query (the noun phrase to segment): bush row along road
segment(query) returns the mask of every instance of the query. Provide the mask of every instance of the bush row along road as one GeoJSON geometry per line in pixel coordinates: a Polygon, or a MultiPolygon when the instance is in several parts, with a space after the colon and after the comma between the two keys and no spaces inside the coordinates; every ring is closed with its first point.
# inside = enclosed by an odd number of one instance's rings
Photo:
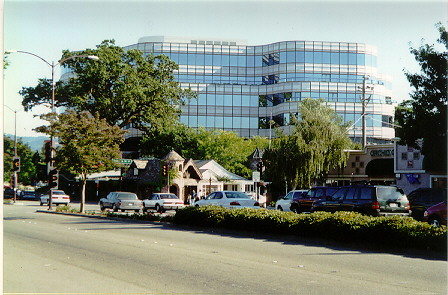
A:
{"type": "Polygon", "coordinates": [[[183,227],[160,223],[139,223],[40,213],[35,211],[42,209],[37,202],[21,202],[22,205],[4,205],[4,274],[3,289],[4,293],[132,293],[248,294],[446,294],[447,280],[447,261],[419,258],[406,255],[395,255],[349,248],[336,245],[300,240],[290,237],[274,237],[218,230],[214,231],[183,227]]]}

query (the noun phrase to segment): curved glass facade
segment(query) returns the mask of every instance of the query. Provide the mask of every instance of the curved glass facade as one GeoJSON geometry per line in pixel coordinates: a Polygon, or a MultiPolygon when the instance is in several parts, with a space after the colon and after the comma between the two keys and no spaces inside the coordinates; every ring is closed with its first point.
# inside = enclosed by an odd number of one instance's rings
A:
{"type": "Polygon", "coordinates": [[[392,125],[394,108],[392,104],[391,85],[389,78],[378,73],[376,48],[365,44],[337,42],[297,41],[288,41],[256,46],[248,46],[241,41],[203,40],[163,37],[142,37],[137,44],[125,47],[125,49],[138,49],[147,54],[164,54],[177,63],[180,69],[174,75],[184,88],[190,88],[198,93],[198,99],[190,101],[184,106],[181,121],[191,127],[217,128],[237,132],[240,136],[249,137],[258,135],[265,136],[272,134],[269,124],[274,121],[276,126],[288,132],[291,113],[296,114],[301,100],[305,98],[323,98],[344,120],[353,124],[348,133],[353,140],[361,140],[362,80],[366,77],[366,97],[369,101],[366,112],[366,133],[370,142],[380,142],[394,138],[394,131],[392,125]]]}

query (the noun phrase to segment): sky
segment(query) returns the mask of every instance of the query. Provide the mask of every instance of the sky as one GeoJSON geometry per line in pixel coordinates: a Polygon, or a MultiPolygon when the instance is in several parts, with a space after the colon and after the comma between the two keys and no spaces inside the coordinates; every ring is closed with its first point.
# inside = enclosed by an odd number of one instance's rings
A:
{"type": "MultiPolygon", "coordinates": [[[[399,102],[409,98],[410,87],[402,71],[419,72],[420,68],[409,50],[410,46],[417,47],[424,43],[437,45],[438,32],[434,24],[441,22],[448,28],[448,2],[443,0],[429,1],[394,0],[390,1],[362,0],[340,1],[336,0],[318,1],[276,1],[272,0],[218,1],[211,0],[197,1],[168,0],[162,1],[139,0],[132,1],[82,0],[77,1],[63,0],[44,1],[38,0],[27,1],[4,0],[4,17],[3,34],[4,50],[20,50],[34,53],[50,63],[59,61],[63,50],[81,50],[93,48],[104,40],[114,39],[118,46],[134,45],[142,36],[177,36],[226,39],[244,39],[250,46],[291,40],[351,42],[370,44],[378,48],[378,72],[392,77],[394,100],[399,102]]],[[[18,92],[24,87],[36,86],[39,78],[51,78],[51,68],[38,58],[25,54],[13,53],[8,55],[10,66],[4,71],[3,112],[5,134],[14,134],[14,110],[17,115],[17,126],[16,131],[18,136],[43,136],[32,129],[45,123],[34,116],[50,111],[48,107],[42,105],[31,112],[25,112],[21,104],[22,99],[18,92]]],[[[59,76],[59,66],[55,66],[57,79],[59,76]]]]}

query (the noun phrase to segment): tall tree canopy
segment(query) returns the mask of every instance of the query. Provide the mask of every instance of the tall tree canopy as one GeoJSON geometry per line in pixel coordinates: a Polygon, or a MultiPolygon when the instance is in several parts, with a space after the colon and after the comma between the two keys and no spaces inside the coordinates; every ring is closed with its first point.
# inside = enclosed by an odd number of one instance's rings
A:
{"type": "Polygon", "coordinates": [[[332,168],[344,166],[348,156],[343,150],[350,148],[352,143],[348,136],[347,131],[348,125],[344,125],[341,118],[330,108],[324,105],[324,100],[305,99],[301,104],[299,108],[300,120],[294,119],[292,124],[296,127],[290,135],[282,135],[272,141],[271,147],[266,150],[263,156],[263,160],[266,167],[266,178],[281,187],[286,181],[289,188],[308,188],[315,182],[323,181],[332,168]]]}
{"type": "Polygon", "coordinates": [[[433,45],[424,44],[417,48],[411,48],[411,52],[421,67],[421,73],[416,73],[404,72],[407,78],[414,90],[410,95],[411,99],[403,102],[397,108],[395,113],[396,123],[402,127],[396,129],[397,136],[401,138],[401,143],[417,147],[416,140],[423,139],[422,154],[425,156],[424,161],[424,168],[431,171],[438,172],[446,174],[447,154],[447,85],[448,43],[447,32],[444,26],[440,22],[437,26],[441,37],[437,40],[446,50],[442,52],[438,52],[433,45]]]}
{"type": "Polygon", "coordinates": [[[117,167],[117,163],[113,160],[121,158],[121,153],[119,147],[123,140],[123,136],[124,132],[116,125],[109,125],[105,119],[100,119],[98,113],[94,117],[87,111],[77,113],[69,109],[66,113],[60,114],[56,119],[53,113],[48,115],[47,118],[50,122],[50,126],[43,126],[38,128],[38,131],[52,135],[59,138],[60,145],[57,149],[56,167],[61,170],[69,171],[79,176],[82,184],[81,201],[81,210],[83,213],[85,200],[85,186],[88,174],[109,170],[117,167]]]}
{"type": "Polygon", "coordinates": [[[193,129],[178,122],[174,127],[147,134],[142,141],[142,153],[160,158],[164,156],[173,149],[181,154],[184,158],[192,158],[196,160],[202,160],[213,159],[229,171],[245,177],[250,177],[252,172],[248,167],[248,158],[257,147],[262,148],[267,147],[268,143],[267,138],[256,137],[248,139],[241,138],[236,133],[220,130],[206,130],[205,128],[193,129]]]}
{"type": "MultiPolygon", "coordinates": [[[[179,67],[165,56],[144,55],[141,51],[135,49],[127,50],[115,45],[114,40],[105,40],[95,49],[87,49],[83,51],[64,51],[61,60],[66,73],[56,85],[55,105],[67,107],[80,111],[88,111],[92,114],[98,113],[100,118],[106,119],[109,124],[121,127],[130,125],[143,131],[147,131],[171,124],[178,119],[180,112],[179,106],[183,104],[185,99],[194,98],[194,93],[187,89],[181,89],[178,83],[174,78],[173,71],[179,67]],[[99,57],[98,61],[83,57],[74,57],[80,55],[93,55],[99,57]]],[[[40,79],[36,87],[23,87],[21,93],[25,110],[29,110],[39,104],[51,102],[51,79],[40,79]]]]}

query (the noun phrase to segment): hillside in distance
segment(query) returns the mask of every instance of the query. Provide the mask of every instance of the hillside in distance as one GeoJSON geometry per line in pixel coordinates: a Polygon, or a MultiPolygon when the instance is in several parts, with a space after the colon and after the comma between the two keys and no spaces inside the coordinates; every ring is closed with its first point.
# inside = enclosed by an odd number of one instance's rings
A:
{"type": "MultiPolygon", "coordinates": [[[[49,137],[45,136],[29,137],[24,137],[18,136],[17,139],[18,141],[22,141],[22,143],[27,144],[33,152],[37,151],[40,153],[41,153],[44,143],[45,140],[49,140],[49,137]]],[[[5,134],[5,137],[7,137],[11,139],[12,140],[14,140],[14,135],[9,134],[5,134]]]]}

